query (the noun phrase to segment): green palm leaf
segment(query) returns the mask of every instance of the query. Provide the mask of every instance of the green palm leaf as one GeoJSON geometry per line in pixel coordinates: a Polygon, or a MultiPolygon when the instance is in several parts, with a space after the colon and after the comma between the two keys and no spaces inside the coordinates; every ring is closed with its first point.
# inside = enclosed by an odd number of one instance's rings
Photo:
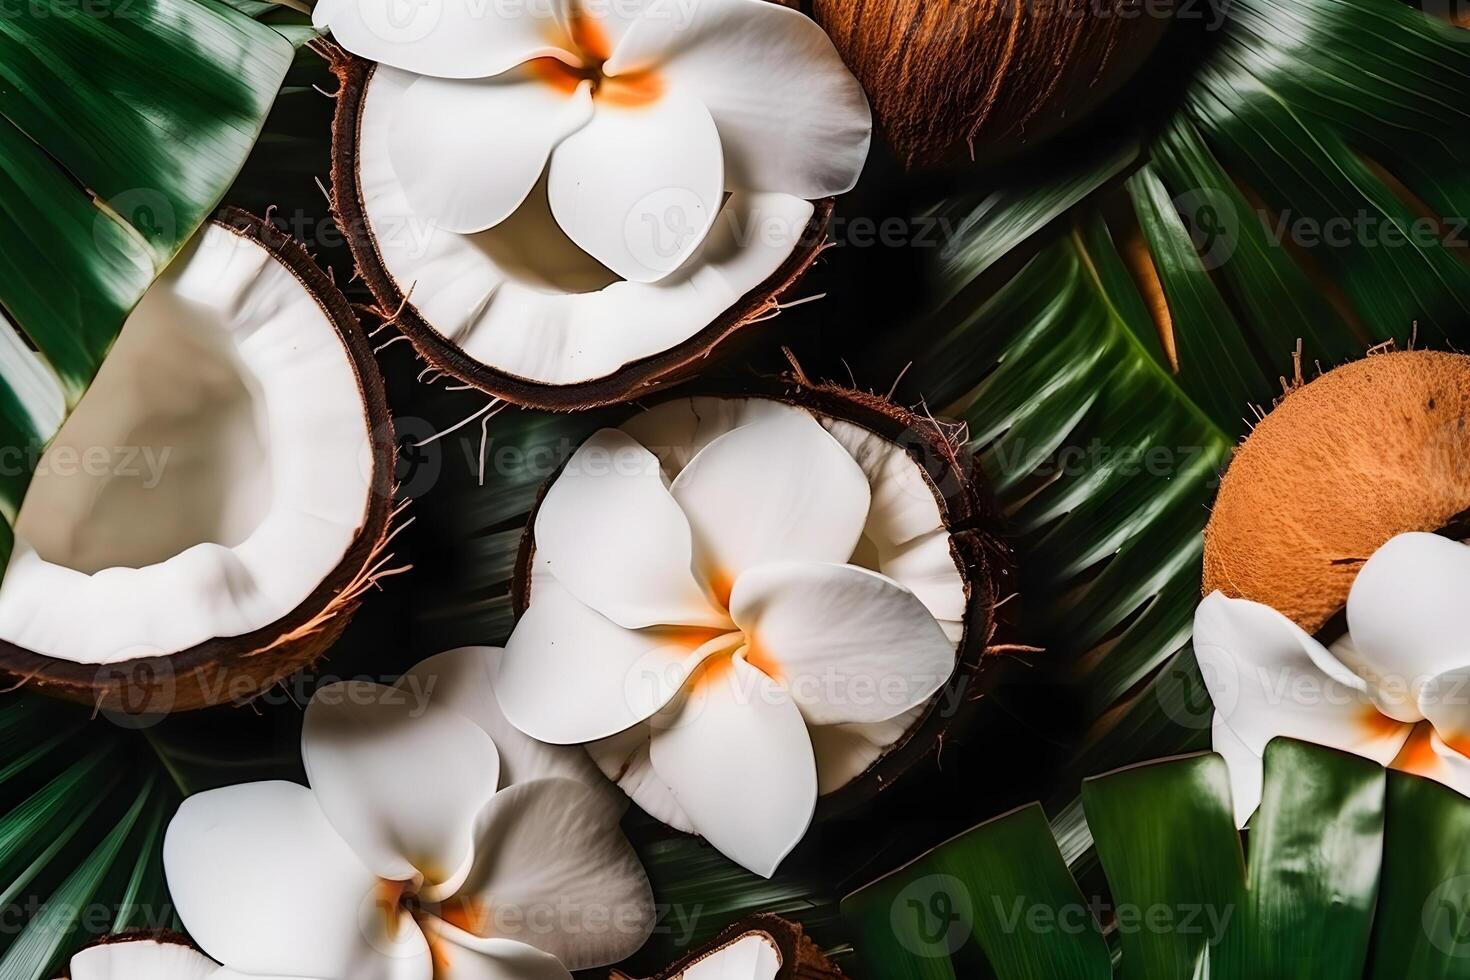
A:
{"type": "Polygon", "coordinates": [[[1024,808],[959,836],[843,902],[870,976],[891,980],[991,976],[999,980],[1196,980],[1262,980],[1306,976],[1328,980],[1387,977],[1466,977],[1463,923],[1470,895],[1463,845],[1470,802],[1443,786],[1325,748],[1279,739],[1267,746],[1264,802],[1252,825],[1247,857],[1235,828],[1224,761],[1212,754],[1144,765],[1088,781],[1082,795],[1109,888],[1107,894],[1087,894],[1071,877],[1038,805],[1024,808]]]}
{"type": "Polygon", "coordinates": [[[0,470],[0,563],[9,556],[15,518],[38,455],[95,375],[132,306],[218,202],[253,144],[291,58],[291,45],[280,35],[216,0],[120,0],[81,7],[64,0],[37,0],[0,19],[0,442],[7,458],[0,470]]]}

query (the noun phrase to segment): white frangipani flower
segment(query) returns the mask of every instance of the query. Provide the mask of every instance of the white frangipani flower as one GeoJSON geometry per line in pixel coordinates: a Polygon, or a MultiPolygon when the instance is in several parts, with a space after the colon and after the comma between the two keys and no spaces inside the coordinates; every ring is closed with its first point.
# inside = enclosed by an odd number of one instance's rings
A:
{"type": "MultiPolygon", "coordinates": [[[[956,668],[956,641],[914,590],[857,561],[877,494],[854,456],[807,411],[768,401],[699,399],[661,407],[643,418],[645,443],[623,430],[604,429],[578,449],[541,503],[534,525],[535,555],[529,605],[509,641],[496,680],[496,693],[509,720],[535,738],[554,743],[592,743],[593,753],[620,759],[618,780],[659,819],[699,834],[743,866],[768,877],[807,832],[820,788],[819,762],[849,780],[904,732],[956,668]],[[684,430],[677,444],[694,452],[670,481],[648,432],[684,430]],[[745,417],[701,439],[692,433],[723,412],[745,417]]],[[[893,547],[932,584],[935,605],[962,619],[964,596],[944,530],[893,547]]],[[[936,509],[931,489],[921,485],[908,503],[885,504],[893,525],[936,509]]]]}
{"type": "Polygon", "coordinates": [[[811,200],[846,192],[857,181],[871,140],[871,115],[865,95],[822,30],[806,16],[769,0],[437,0],[416,6],[409,18],[396,18],[393,0],[320,0],[313,22],[358,56],[416,75],[401,96],[387,137],[392,166],[415,213],[452,232],[473,233],[498,225],[519,208],[545,174],[551,212],[573,242],[625,281],[655,283],[679,269],[704,241],[728,191],[774,192],[811,200]]]}
{"type": "Polygon", "coordinates": [[[504,721],[488,683],[500,650],[472,648],[443,654],[418,666],[393,688],[359,681],[331,685],[318,692],[306,712],[301,748],[311,788],[288,782],[260,782],[209,791],[186,799],[166,833],[164,859],[170,892],[185,927],[205,952],[239,974],[269,978],[351,978],[355,980],[567,980],[569,971],[606,965],[632,954],[647,939],[654,922],[651,889],[636,856],[618,826],[622,806],[583,755],[533,742],[504,721]]]}
{"type": "Polygon", "coordinates": [[[1389,540],[1361,567],[1347,601],[1348,633],[1328,648],[1271,607],[1214,593],[1201,603],[1195,615],[1194,650],[1215,708],[1212,747],[1226,759],[1231,775],[1237,819],[1242,826],[1259,805],[1262,791],[1264,749],[1273,737],[1284,736],[1329,746],[1438,781],[1470,796],[1470,602],[1470,546],[1438,535],[1412,532],[1389,540]]]}

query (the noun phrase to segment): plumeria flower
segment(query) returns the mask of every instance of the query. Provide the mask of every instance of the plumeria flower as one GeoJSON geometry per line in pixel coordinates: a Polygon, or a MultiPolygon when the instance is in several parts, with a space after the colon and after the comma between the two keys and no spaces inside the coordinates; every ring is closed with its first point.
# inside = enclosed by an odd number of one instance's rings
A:
{"type": "Polygon", "coordinates": [[[1347,601],[1348,634],[1327,648],[1271,607],[1214,593],[1201,602],[1195,617],[1194,649],[1214,705],[1213,748],[1225,758],[1231,774],[1237,817],[1242,826],[1259,805],[1262,791],[1264,749],[1272,737],[1285,736],[1349,751],[1391,767],[1432,778],[1470,796],[1470,602],[1470,547],[1439,535],[1409,532],[1389,540],[1361,567],[1347,601]]]}
{"type": "Polygon", "coordinates": [[[815,745],[843,726],[884,725],[930,700],[956,668],[956,644],[913,591],[886,575],[853,563],[873,500],[868,478],[848,450],[807,412],[769,402],[753,419],[708,441],[669,482],[656,454],[623,430],[603,429],[581,446],[545,494],[534,524],[535,559],[529,602],[500,663],[495,689],[509,720],[538,740],[564,744],[623,739],[647,742],[648,779],[662,781],[673,794],[663,820],[697,832],[740,865],[768,877],[802,838],[812,819],[819,788],[815,745]]]}
{"type": "Polygon", "coordinates": [[[353,54],[418,75],[404,93],[389,135],[389,155],[414,213],[451,232],[474,233],[498,225],[519,208],[544,176],[553,217],[574,243],[624,280],[655,283],[676,270],[701,246],[729,191],[777,192],[811,200],[844,192],[853,186],[868,152],[872,121],[866,97],[823,31],[807,17],[770,0],[433,0],[401,10],[402,0],[320,0],[313,21],[353,54]]]}
{"type": "Polygon", "coordinates": [[[445,653],[420,665],[393,688],[359,681],[334,684],[318,692],[306,711],[301,747],[310,788],[289,782],[258,782],[209,791],[187,798],[168,828],[164,849],[165,872],[179,917],[202,950],[233,971],[253,977],[374,980],[567,980],[570,971],[609,964],[635,952],[650,934],[654,919],[651,889],[636,856],[618,826],[622,804],[584,756],[528,740],[505,721],[488,684],[499,650],[469,649],[445,653]]]}

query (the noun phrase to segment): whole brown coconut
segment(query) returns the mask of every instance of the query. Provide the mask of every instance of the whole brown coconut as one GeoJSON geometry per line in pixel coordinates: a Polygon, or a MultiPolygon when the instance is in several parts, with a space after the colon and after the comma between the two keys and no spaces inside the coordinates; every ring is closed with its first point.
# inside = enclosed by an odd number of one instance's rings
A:
{"type": "Polygon", "coordinates": [[[810,0],[814,18],[824,27],[869,95],[878,124],[902,161],[909,167],[936,165],[963,153],[993,159],[1045,139],[1076,121],[1131,79],[1170,25],[1170,4],[1133,0],[810,0]]]}
{"type": "MultiPolygon", "coordinates": [[[[747,975],[738,971],[733,963],[718,962],[737,955],[730,952],[739,943],[759,942],[767,944],[774,952],[780,964],[774,980],[842,980],[846,975],[825,956],[799,925],[774,915],[758,914],[739,921],[722,931],[712,943],[687,955],[649,980],[682,980],[691,969],[712,960],[720,964],[704,968],[703,974],[741,980],[747,975]]],[[[632,980],[625,974],[614,970],[611,980],[632,980]]]]}
{"type": "MultiPolygon", "coordinates": [[[[937,758],[946,739],[969,723],[1014,647],[1005,643],[1019,614],[1014,556],[1002,533],[1002,523],[985,476],[949,426],[871,393],[830,384],[814,384],[798,372],[786,386],[769,385],[769,393],[752,393],[749,382],[729,391],[707,385],[699,396],[684,389],[639,404],[651,410],[666,402],[706,398],[779,402],[809,411],[827,428],[844,427],[849,433],[868,432],[898,448],[920,471],[938,506],[939,519],[950,538],[950,552],[964,590],[963,634],[956,644],[956,669],[939,693],[922,709],[910,727],[863,772],[840,787],[823,792],[818,802],[817,819],[831,818],[870,803],[912,769],[937,758]]],[[[560,473],[549,477],[528,520],[517,561],[512,598],[518,618],[530,604],[536,518],[541,500],[560,473]]]]}
{"type": "Polygon", "coordinates": [[[1243,442],[1226,474],[1205,534],[1204,589],[1272,605],[1309,632],[1316,632],[1343,607],[1360,565],[1391,537],[1404,532],[1440,531],[1457,524],[1470,506],[1470,356],[1430,351],[1378,353],[1335,369],[1289,392],[1243,442]]]}

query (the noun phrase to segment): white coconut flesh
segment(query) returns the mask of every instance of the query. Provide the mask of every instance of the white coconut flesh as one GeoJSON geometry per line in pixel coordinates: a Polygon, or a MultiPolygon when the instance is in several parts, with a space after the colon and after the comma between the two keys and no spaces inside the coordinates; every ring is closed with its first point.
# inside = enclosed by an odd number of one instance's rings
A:
{"type": "MultiPolygon", "coordinates": [[[[958,649],[963,639],[968,601],[965,583],[932,479],[900,445],[853,422],[811,413],[849,452],[870,480],[871,503],[863,535],[850,562],[886,575],[915,593],[958,649]]],[[[633,418],[621,428],[657,456],[670,483],[703,447],[722,434],[778,413],[807,411],[773,399],[696,397],[667,401],[633,418]]],[[[827,796],[854,781],[906,735],[930,707],[932,701],[882,723],[809,726],[817,761],[819,792],[827,796]]],[[[598,767],[652,817],[687,833],[697,832],[649,761],[650,725],[644,724],[587,746],[598,767]]]]}
{"type": "Polygon", "coordinates": [[[142,939],[91,946],[71,958],[69,968],[70,980],[205,980],[209,978],[224,980],[219,974],[219,966],[199,952],[181,943],[142,939]]]}
{"type": "Polygon", "coordinates": [[[0,639],[45,656],[90,665],[177,652],[214,638],[239,636],[269,626],[299,606],[341,561],[366,519],[372,472],[364,398],[353,363],[325,308],[291,271],[257,242],[211,223],[157,281],[128,320],[93,384],[42,457],[19,514],[14,551],[0,590],[0,639]]]}
{"type": "Polygon", "coordinates": [[[672,980],[775,980],[782,965],[782,957],[776,945],[762,935],[748,935],[703,957],[678,974],[672,980]]]}
{"type": "MultiPolygon", "coordinates": [[[[427,324],[474,361],[518,378],[550,385],[568,385],[604,379],[632,362],[667,351],[690,339],[778,270],[800,245],[814,210],[813,203],[786,193],[729,192],[705,240],[675,272],[655,283],[621,280],[574,244],[559,227],[552,215],[543,181],[511,217],[488,231],[471,234],[450,232],[416,216],[390,157],[390,130],[407,88],[418,76],[380,64],[367,85],[360,118],[358,157],[361,202],[367,227],[383,267],[427,324]]],[[[669,243],[681,230],[671,226],[669,243]]]]}

